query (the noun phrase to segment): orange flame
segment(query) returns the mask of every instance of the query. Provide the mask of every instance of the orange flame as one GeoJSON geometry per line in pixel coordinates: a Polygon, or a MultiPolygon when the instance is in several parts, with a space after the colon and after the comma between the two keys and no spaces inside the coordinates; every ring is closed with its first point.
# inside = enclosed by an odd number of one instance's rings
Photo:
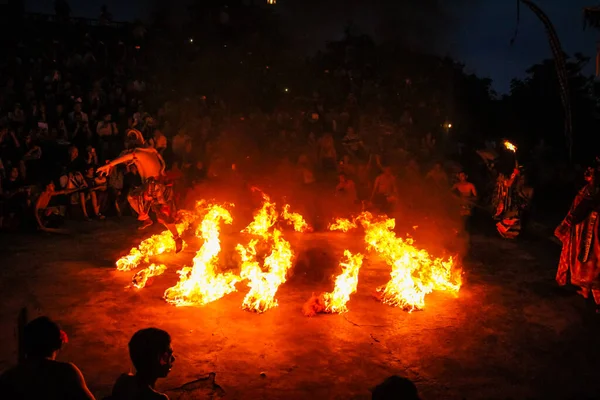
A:
{"type": "Polygon", "coordinates": [[[293,253],[289,242],[283,239],[281,231],[274,227],[278,217],[275,206],[267,195],[263,193],[263,206],[255,215],[253,221],[242,231],[259,237],[251,240],[246,246],[239,244],[235,247],[241,258],[241,277],[248,280],[249,291],[243,300],[242,309],[262,313],[278,305],[275,296],[280,285],[286,281],[286,276],[292,265],[293,253]],[[271,252],[264,260],[262,268],[257,259],[257,246],[259,242],[270,247],[271,252]]]}
{"type": "Polygon", "coordinates": [[[342,273],[336,277],[334,290],[332,292],[324,294],[325,312],[332,313],[343,313],[348,311],[346,305],[350,298],[351,294],[356,292],[358,281],[358,274],[363,262],[363,254],[357,254],[353,255],[349,250],[344,250],[344,256],[347,261],[341,261],[342,273]]]}
{"type": "MultiPolygon", "coordinates": [[[[129,254],[120,258],[116,263],[118,271],[129,271],[137,268],[141,262],[148,263],[150,257],[162,254],[166,252],[170,252],[175,251],[175,245],[172,234],[168,229],[158,234],[156,234],[142,241],[137,248],[132,248],[129,254]]],[[[194,221],[195,217],[191,213],[181,212],[182,221],[176,225],[178,231],[180,235],[189,228],[190,224],[194,221]]],[[[184,242],[184,249],[186,245],[184,242]]]]}
{"type": "Polygon", "coordinates": [[[363,213],[359,218],[365,230],[365,240],[369,249],[373,249],[382,256],[385,261],[392,266],[391,279],[386,285],[376,289],[382,302],[389,305],[397,306],[409,311],[424,309],[424,296],[435,290],[451,292],[455,294],[461,289],[461,271],[455,266],[453,258],[444,259],[432,257],[426,250],[413,247],[413,238],[402,239],[397,237],[393,230],[395,226],[395,220],[386,218],[375,222],[369,213],[363,213]]]}
{"type": "Polygon", "coordinates": [[[153,277],[161,275],[166,271],[167,267],[163,264],[153,264],[139,271],[133,276],[132,281],[132,286],[138,289],[143,289],[146,285],[148,280],[153,277]]]}
{"type": "Polygon", "coordinates": [[[507,140],[505,140],[504,143],[505,148],[508,150],[512,151],[512,152],[516,153],[517,149],[517,147],[513,144],[507,140]]]}
{"type": "Polygon", "coordinates": [[[297,232],[308,232],[312,230],[312,229],[304,219],[302,215],[298,213],[293,212],[289,212],[290,205],[286,204],[283,208],[282,217],[284,220],[293,225],[294,230],[297,232]]]}
{"type": "Polygon", "coordinates": [[[337,218],[335,221],[328,226],[328,229],[332,231],[338,231],[347,232],[351,229],[357,228],[357,226],[355,222],[344,218],[337,218]]]}
{"type": "Polygon", "coordinates": [[[236,290],[235,285],[241,278],[231,273],[217,273],[218,255],[221,249],[219,237],[220,232],[219,221],[231,225],[232,219],[230,212],[220,205],[208,205],[206,214],[197,229],[196,234],[204,239],[204,243],[193,258],[193,267],[185,267],[178,271],[180,278],[178,283],[165,291],[164,296],[166,301],[177,306],[204,305],[219,299],[227,294],[236,290]]]}

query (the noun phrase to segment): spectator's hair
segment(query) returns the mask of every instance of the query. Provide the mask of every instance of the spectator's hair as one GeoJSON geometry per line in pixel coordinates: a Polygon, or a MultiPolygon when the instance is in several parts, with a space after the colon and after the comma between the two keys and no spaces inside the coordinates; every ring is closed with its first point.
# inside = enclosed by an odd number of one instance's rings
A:
{"type": "Polygon", "coordinates": [[[398,399],[409,400],[420,400],[417,389],[413,382],[406,378],[395,375],[387,378],[380,384],[375,387],[372,391],[372,400],[394,400],[398,399]]]}
{"type": "Polygon", "coordinates": [[[171,337],[166,331],[155,328],[147,328],[138,331],[133,335],[128,345],[131,360],[137,372],[143,372],[151,370],[157,362],[162,353],[168,350],[171,342],[171,337]]]}
{"type": "Polygon", "coordinates": [[[62,346],[61,330],[59,326],[48,317],[43,316],[35,319],[30,322],[25,326],[23,335],[25,354],[29,357],[39,358],[42,357],[49,357],[56,351],[60,350],[62,346]]]}

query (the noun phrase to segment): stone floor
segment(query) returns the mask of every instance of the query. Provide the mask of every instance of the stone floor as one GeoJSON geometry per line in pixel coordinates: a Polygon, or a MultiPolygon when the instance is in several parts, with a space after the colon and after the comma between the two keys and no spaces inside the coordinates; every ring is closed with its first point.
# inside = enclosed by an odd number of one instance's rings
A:
{"type": "MultiPolygon", "coordinates": [[[[231,399],[369,399],[369,389],[391,375],[398,374],[413,379],[424,399],[592,398],[600,396],[600,381],[597,377],[600,357],[600,324],[581,298],[557,289],[553,279],[559,248],[548,240],[503,241],[493,236],[472,236],[469,255],[464,259],[464,285],[457,298],[441,292],[427,296],[425,311],[409,313],[379,303],[371,296],[375,288],[389,280],[389,267],[369,256],[361,272],[358,291],[351,299],[348,314],[304,318],[300,307],[313,293],[330,290],[342,249],[364,250],[360,235],[331,233],[287,234],[299,259],[293,275],[277,294],[279,306],[259,316],[240,309],[246,285],[238,285],[239,291],[201,308],[173,307],[161,300],[164,290],[175,283],[177,267],[192,261],[194,245],[179,255],[160,256],[170,269],[142,291],[126,289],[133,273],[119,273],[114,267],[114,261],[150,233],[136,231],[134,220],[91,222],[74,235],[26,235],[0,236],[0,294],[0,371],[16,362],[15,330],[18,310],[27,305],[32,316],[47,314],[61,323],[71,340],[59,357],[79,365],[97,398],[107,395],[117,375],[130,369],[126,342],[136,330],[153,325],[170,331],[177,358],[172,374],[158,385],[174,399],[226,398],[231,399]],[[215,373],[214,384],[208,373],[215,373]]],[[[238,239],[237,234],[224,234],[223,253],[231,252],[238,239]]]]}

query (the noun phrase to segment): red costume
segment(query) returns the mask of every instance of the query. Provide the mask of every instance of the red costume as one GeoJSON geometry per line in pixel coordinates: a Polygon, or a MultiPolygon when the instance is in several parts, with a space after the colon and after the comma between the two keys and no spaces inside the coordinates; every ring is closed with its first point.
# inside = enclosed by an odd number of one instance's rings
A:
{"type": "Polygon", "coordinates": [[[555,234],[561,241],[563,245],[556,280],[561,287],[569,283],[581,287],[581,293],[586,299],[592,292],[596,305],[600,304],[600,245],[598,215],[600,208],[600,188],[594,183],[594,179],[588,175],[588,184],[579,191],[566,217],[556,230],[555,234]]]}

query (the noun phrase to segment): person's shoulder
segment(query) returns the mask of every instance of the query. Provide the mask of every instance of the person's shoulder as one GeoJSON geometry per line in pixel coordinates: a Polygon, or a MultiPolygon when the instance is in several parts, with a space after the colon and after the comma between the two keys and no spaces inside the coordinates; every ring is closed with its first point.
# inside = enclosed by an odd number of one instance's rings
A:
{"type": "Polygon", "coordinates": [[[6,370],[0,374],[0,386],[3,386],[12,381],[15,376],[18,375],[19,371],[21,367],[18,365],[13,367],[6,370]]]}
{"type": "Polygon", "coordinates": [[[113,386],[113,390],[112,393],[114,397],[121,394],[130,392],[132,387],[135,386],[135,379],[134,375],[123,373],[116,380],[113,386]]]}

